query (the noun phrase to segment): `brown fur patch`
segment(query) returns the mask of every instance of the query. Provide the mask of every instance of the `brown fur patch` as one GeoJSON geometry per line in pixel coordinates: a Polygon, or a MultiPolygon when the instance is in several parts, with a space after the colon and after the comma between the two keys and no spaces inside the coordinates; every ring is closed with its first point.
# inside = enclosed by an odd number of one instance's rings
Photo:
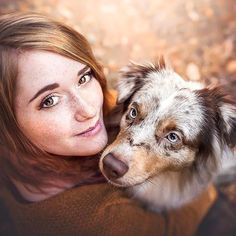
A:
{"type": "Polygon", "coordinates": [[[171,119],[168,119],[160,121],[157,127],[156,132],[156,133],[158,137],[162,137],[168,133],[169,132],[177,129],[177,126],[175,120],[171,119]]]}

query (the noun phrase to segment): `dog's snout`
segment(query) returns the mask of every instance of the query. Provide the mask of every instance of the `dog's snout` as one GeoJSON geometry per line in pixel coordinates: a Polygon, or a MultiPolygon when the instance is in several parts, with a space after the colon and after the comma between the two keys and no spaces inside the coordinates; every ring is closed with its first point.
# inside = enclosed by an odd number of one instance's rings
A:
{"type": "Polygon", "coordinates": [[[103,168],[105,173],[108,178],[112,179],[116,179],[122,177],[128,170],[129,169],[127,165],[123,162],[119,160],[111,153],[110,153],[106,155],[103,160],[103,168]]]}

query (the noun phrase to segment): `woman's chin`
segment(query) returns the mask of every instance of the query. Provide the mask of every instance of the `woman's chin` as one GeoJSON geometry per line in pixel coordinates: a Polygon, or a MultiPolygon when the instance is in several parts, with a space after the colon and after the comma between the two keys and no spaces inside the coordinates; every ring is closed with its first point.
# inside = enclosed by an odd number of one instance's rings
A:
{"type": "Polygon", "coordinates": [[[97,154],[101,152],[106,147],[108,140],[107,133],[106,135],[105,131],[103,135],[100,135],[100,137],[90,141],[90,142],[86,143],[88,142],[82,144],[82,142],[80,147],[78,147],[77,151],[75,150],[77,154],[77,156],[89,156],[97,154]]]}
{"type": "Polygon", "coordinates": [[[95,155],[103,151],[103,150],[106,146],[108,141],[108,138],[106,130],[104,128],[98,135],[88,138],[77,138],[73,137],[71,140],[71,138],[65,142],[57,143],[55,145],[51,145],[49,150],[47,147],[43,148],[46,152],[53,154],[51,155],[69,157],[75,156],[79,157],[95,155]]]}

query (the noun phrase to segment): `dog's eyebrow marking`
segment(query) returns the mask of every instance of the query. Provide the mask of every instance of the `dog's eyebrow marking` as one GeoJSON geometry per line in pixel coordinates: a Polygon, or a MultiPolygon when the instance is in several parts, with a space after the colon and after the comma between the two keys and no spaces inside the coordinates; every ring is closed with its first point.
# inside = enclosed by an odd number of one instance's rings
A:
{"type": "Polygon", "coordinates": [[[132,106],[136,108],[140,107],[139,106],[139,103],[135,101],[131,103],[131,107],[132,106]]]}
{"type": "Polygon", "coordinates": [[[175,120],[171,119],[166,119],[164,120],[160,120],[158,124],[157,125],[157,133],[159,130],[159,134],[161,132],[163,134],[167,133],[174,130],[177,130],[177,125],[175,120]]]}

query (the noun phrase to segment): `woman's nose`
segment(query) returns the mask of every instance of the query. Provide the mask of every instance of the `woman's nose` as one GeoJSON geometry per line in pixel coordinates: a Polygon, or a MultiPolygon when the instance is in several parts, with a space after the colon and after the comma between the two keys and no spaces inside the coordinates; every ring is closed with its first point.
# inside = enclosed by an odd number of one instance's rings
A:
{"type": "Polygon", "coordinates": [[[84,99],[82,98],[78,98],[80,99],[76,99],[75,114],[75,118],[76,120],[81,122],[82,121],[93,118],[96,114],[95,104],[91,104],[84,99]]]}

